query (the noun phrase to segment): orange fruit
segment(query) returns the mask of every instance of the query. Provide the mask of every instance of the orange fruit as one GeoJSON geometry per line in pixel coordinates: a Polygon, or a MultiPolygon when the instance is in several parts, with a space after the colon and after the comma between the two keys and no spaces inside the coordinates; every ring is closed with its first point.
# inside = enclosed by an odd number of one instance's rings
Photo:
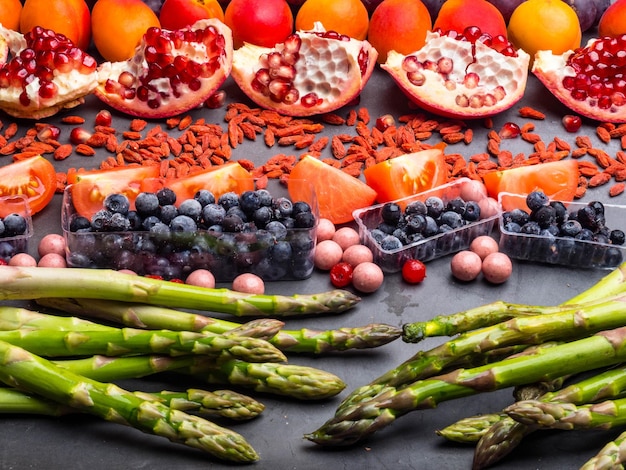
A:
{"type": "Polygon", "coordinates": [[[421,0],[384,0],[374,11],[370,19],[367,39],[379,53],[378,62],[383,64],[386,60],[387,54],[390,50],[394,50],[402,54],[407,55],[422,48],[425,43],[426,32],[432,29],[432,21],[428,10],[421,0]],[[393,30],[393,34],[388,33],[393,30]]]}
{"type": "Polygon", "coordinates": [[[449,31],[455,31],[462,33],[468,26],[477,26],[483,33],[487,33],[493,37],[500,35],[507,36],[506,23],[503,16],[495,6],[486,0],[446,0],[443,4],[433,24],[433,29],[440,29],[445,33],[449,31]]]}
{"type": "Polygon", "coordinates": [[[318,204],[320,217],[328,219],[337,224],[353,221],[352,211],[372,205],[376,198],[376,191],[361,180],[310,155],[304,155],[291,171],[288,183],[288,189],[290,197],[293,201],[304,201],[313,205],[316,198],[318,204]],[[309,184],[303,184],[304,180],[309,184]]]}
{"type": "Polygon", "coordinates": [[[151,27],[160,27],[159,19],[149,6],[141,0],[98,0],[95,4],[92,11],[92,27],[94,44],[102,57],[108,61],[123,61],[132,57],[136,48],[146,31],[151,27]]]}
{"type": "Polygon", "coordinates": [[[367,37],[369,22],[369,17],[367,9],[361,0],[306,0],[299,9],[296,16],[295,25],[296,30],[313,30],[315,22],[320,22],[327,31],[331,30],[351,37],[357,39],[362,40],[367,37]]]}
{"type": "Polygon", "coordinates": [[[598,26],[598,33],[600,37],[608,36],[611,37],[617,37],[626,34],[626,0],[618,0],[609,6],[605,11],[599,21],[598,26]]]}
{"type": "Polygon", "coordinates": [[[519,5],[512,14],[508,26],[508,34],[509,40],[515,47],[523,49],[531,56],[531,65],[535,54],[539,50],[551,50],[553,54],[558,55],[580,46],[582,34],[578,17],[573,9],[565,2],[561,0],[527,0],[519,5]]]}
{"type": "Polygon", "coordinates": [[[0,23],[3,27],[17,31],[21,30],[20,29],[20,19],[22,8],[22,4],[20,0],[0,0],[0,23]]]}
{"type": "Polygon", "coordinates": [[[23,6],[20,18],[20,32],[25,33],[31,31],[33,27],[40,26],[64,35],[80,48],[86,50],[89,46],[91,38],[91,32],[90,13],[87,5],[84,0],[26,0],[23,6]]]}
{"type": "Polygon", "coordinates": [[[272,47],[276,44],[283,42],[293,31],[293,15],[289,4],[284,0],[265,0],[261,2],[257,0],[231,0],[224,11],[224,23],[232,30],[234,47],[238,48],[242,46],[244,42],[264,47],[272,47]]]}
{"type": "Polygon", "coordinates": [[[161,27],[170,30],[180,29],[192,24],[201,19],[216,18],[223,22],[224,20],[224,12],[221,6],[217,0],[165,0],[162,5],[159,16],[161,27]]]}

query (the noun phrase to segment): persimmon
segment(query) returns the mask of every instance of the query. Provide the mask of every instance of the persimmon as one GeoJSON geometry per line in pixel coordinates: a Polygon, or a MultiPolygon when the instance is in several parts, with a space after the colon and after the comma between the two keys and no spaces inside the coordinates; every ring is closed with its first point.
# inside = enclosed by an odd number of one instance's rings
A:
{"type": "Polygon", "coordinates": [[[296,30],[312,30],[317,22],[321,23],[326,31],[332,30],[350,37],[361,40],[365,39],[368,33],[369,17],[367,9],[361,0],[306,0],[299,9],[295,21],[295,26],[296,30]]]}
{"type": "Polygon", "coordinates": [[[84,0],[25,0],[20,17],[20,31],[24,34],[30,31],[36,26],[40,26],[64,35],[68,38],[77,46],[83,50],[88,49],[91,39],[91,24],[89,7],[84,0]]]}
{"type": "Polygon", "coordinates": [[[626,0],[618,0],[609,6],[602,15],[598,24],[598,33],[600,37],[608,36],[611,37],[617,37],[623,34],[626,34],[626,0]]]}
{"type": "Polygon", "coordinates": [[[22,4],[20,0],[0,0],[0,23],[4,27],[16,31],[20,31],[20,19],[22,8],[22,4]]]}
{"type": "Polygon", "coordinates": [[[234,47],[238,48],[242,46],[244,42],[265,47],[272,47],[276,44],[284,41],[293,31],[294,21],[292,12],[286,0],[266,0],[262,2],[255,0],[231,0],[224,12],[224,23],[232,30],[234,47]]]}
{"type": "Polygon", "coordinates": [[[442,6],[433,25],[433,29],[441,29],[444,33],[452,30],[462,33],[468,26],[478,26],[483,33],[487,33],[493,37],[501,35],[507,37],[507,30],[506,23],[503,16],[497,8],[486,0],[447,0],[442,6]]]}

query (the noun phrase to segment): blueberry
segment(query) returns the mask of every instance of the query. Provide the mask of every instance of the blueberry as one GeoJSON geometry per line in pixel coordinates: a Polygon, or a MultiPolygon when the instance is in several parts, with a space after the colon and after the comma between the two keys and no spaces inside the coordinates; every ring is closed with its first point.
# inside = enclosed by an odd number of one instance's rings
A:
{"type": "Polygon", "coordinates": [[[605,209],[603,203],[599,201],[592,201],[587,204],[594,210],[594,212],[598,215],[604,215],[605,213],[605,209]]]}
{"type": "Polygon", "coordinates": [[[226,210],[239,205],[239,199],[238,195],[234,192],[226,192],[220,196],[218,200],[218,204],[222,206],[226,210]]]}
{"type": "Polygon", "coordinates": [[[405,215],[414,214],[426,215],[427,213],[427,208],[423,201],[417,200],[408,204],[405,208],[405,215]]]}
{"type": "Polygon", "coordinates": [[[135,248],[137,252],[156,253],[157,249],[156,245],[150,237],[142,235],[140,238],[135,241],[135,248]]]}
{"type": "Polygon", "coordinates": [[[400,220],[402,216],[402,210],[400,206],[396,203],[387,203],[382,206],[381,212],[381,216],[384,222],[390,225],[397,225],[400,220]]]}
{"type": "Polygon", "coordinates": [[[202,220],[206,226],[218,225],[222,223],[226,215],[226,211],[224,207],[220,205],[214,203],[210,203],[203,207],[202,214],[202,220]]]}
{"type": "Polygon", "coordinates": [[[423,232],[424,237],[429,237],[433,236],[438,233],[438,225],[435,219],[429,216],[425,217],[426,224],[424,229],[423,232]]]}
{"type": "Polygon", "coordinates": [[[538,223],[541,228],[546,228],[551,225],[556,224],[556,209],[548,205],[543,205],[538,208],[531,213],[531,219],[538,223]]]}
{"type": "Polygon", "coordinates": [[[88,218],[81,216],[77,215],[72,217],[70,221],[69,228],[71,232],[76,232],[88,229],[91,227],[91,223],[88,218]]]}
{"type": "Polygon", "coordinates": [[[452,199],[447,202],[445,209],[447,211],[451,211],[455,212],[459,214],[463,214],[465,210],[465,202],[462,198],[458,197],[452,199]]]}
{"type": "Polygon", "coordinates": [[[557,222],[558,224],[562,224],[564,221],[568,219],[568,212],[566,206],[560,201],[552,201],[548,204],[555,209],[555,213],[557,222]]]}
{"type": "Polygon", "coordinates": [[[214,194],[210,190],[204,189],[200,189],[195,193],[194,198],[196,200],[200,203],[202,207],[204,207],[209,204],[213,204],[216,202],[214,194]]]}
{"type": "Polygon", "coordinates": [[[169,225],[172,232],[195,232],[197,229],[197,225],[194,219],[186,215],[178,215],[171,221],[169,225]]]}
{"type": "Polygon", "coordinates": [[[240,218],[243,222],[247,222],[248,221],[248,217],[246,213],[242,210],[240,206],[233,206],[226,211],[226,216],[233,215],[234,215],[240,218]]]}
{"type": "Polygon", "coordinates": [[[12,213],[3,218],[4,230],[4,237],[11,237],[23,235],[27,232],[28,228],[28,223],[25,217],[20,214],[16,213],[12,213]]]}
{"type": "Polygon", "coordinates": [[[258,194],[259,198],[260,205],[263,206],[271,207],[273,203],[273,198],[271,194],[268,190],[264,189],[259,189],[255,191],[258,194]]]}
{"type": "Polygon", "coordinates": [[[130,208],[130,201],[124,194],[114,193],[106,196],[103,203],[103,207],[113,213],[127,214],[130,208]]]}
{"type": "Polygon", "coordinates": [[[269,256],[277,263],[283,263],[289,260],[292,256],[292,249],[291,244],[283,240],[281,240],[272,245],[269,251],[269,256]]]}
{"type": "Polygon", "coordinates": [[[396,237],[392,235],[388,235],[382,239],[380,245],[383,250],[389,251],[393,251],[402,248],[402,242],[396,237]]]}
{"type": "Polygon", "coordinates": [[[549,204],[549,199],[547,195],[540,191],[533,191],[527,195],[526,200],[526,204],[531,211],[536,211],[542,206],[549,204]]]}
{"type": "Polygon", "coordinates": [[[109,223],[108,230],[115,232],[122,232],[129,231],[130,227],[130,222],[125,215],[116,212],[112,214],[109,223]]]}
{"type": "Polygon", "coordinates": [[[301,212],[296,215],[294,219],[294,228],[311,228],[315,226],[316,220],[315,215],[311,212],[301,212]]]}
{"type": "Polygon", "coordinates": [[[612,244],[617,245],[623,245],[625,242],[626,235],[623,231],[618,229],[614,229],[613,231],[612,229],[609,235],[609,238],[612,244]]]}
{"type": "Polygon", "coordinates": [[[427,208],[427,214],[435,219],[439,218],[442,213],[444,209],[444,204],[441,198],[435,196],[431,196],[426,199],[425,204],[427,208]]]}
{"type": "Polygon", "coordinates": [[[243,230],[244,226],[244,221],[239,215],[230,213],[232,214],[227,214],[224,218],[222,222],[223,227],[225,232],[239,232],[243,230]]]}
{"type": "Polygon", "coordinates": [[[142,222],[142,226],[143,230],[148,231],[150,231],[152,227],[158,223],[162,223],[160,219],[156,216],[152,215],[145,218],[142,222]]]}
{"type": "Polygon", "coordinates": [[[146,217],[152,215],[157,215],[159,210],[160,205],[157,197],[155,193],[142,192],[138,194],[135,200],[135,209],[142,217],[146,217]]]}
{"type": "Polygon", "coordinates": [[[112,214],[109,210],[102,209],[92,216],[91,222],[91,226],[94,231],[106,231],[108,228],[110,220],[112,214]]]}
{"type": "Polygon", "coordinates": [[[294,217],[298,214],[302,212],[306,212],[307,213],[312,212],[312,210],[309,204],[303,201],[297,201],[293,203],[293,207],[291,216],[294,217]]]}
{"type": "Polygon", "coordinates": [[[611,242],[610,241],[609,237],[604,234],[600,233],[595,233],[593,239],[595,242],[603,244],[608,244],[611,242]]]}
{"type": "Polygon", "coordinates": [[[402,229],[398,228],[390,235],[396,238],[400,241],[402,245],[407,245],[409,242],[409,234],[407,234],[407,232],[402,229]]]}
{"type": "Polygon", "coordinates": [[[149,232],[154,235],[161,239],[165,239],[169,238],[171,231],[169,226],[159,221],[150,227],[149,232]]]}
{"type": "Polygon", "coordinates": [[[582,229],[574,238],[578,239],[576,240],[593,241],[594,239],[594,235],[593,231],[583,227],[582,229]]]}
{"type": "Polygon", "coordinates": [[[262,228],[266,226],[272,220],[273,216],[273,212],[270,206],[259,206],[252,214],[252,220],[256,226],[262,228]]]}
{"type": "Polygon", "coordinates": [[[255,191],[249,190],[242,193],[240,197],[239,204],[242,210],[247,213],[251,215],[255,211],[261,207],[259,194],[255,191]]]}
{"type": "Polygon", "coordinates": [[[142,230],[143,226],[142,225],[143,220],[139,214],[134,210],[132,210],[127,213],[126,218],[128,219],[130,227],[130,230],[137,231],[142,230]]]}
{"type": "Polygon", "coordinates": [[[293,209],[293,205],[290,199],[284,197],[280,197],[275,200],[272,204],[274,211],[275,217],[280,220],[280,219],[291,216],[293,209]]]}
{"type": "Polygon", "coordinates": [[[169,204],[161,207],[160,216],[161,221],[164,223],[168,224],[179,214],[177,208],[173,205],[169,204]]]}
{"type": "Polygon", "coordinates": [[[581,224],[576,220],[569,219],[563,223],[560,227],[560,231],[563,236],[574,237],[582,230],[581,224]]]}
{"type": "Polygon", "coordinates": [[[460,227],[464,225],[463,217],[457,212],[451,210],[447,210],[441,214],[440,221],[440,225],[448,225],[451,229],[455,229],[460,227]]]}
{"type": "Polygon", "coordinates": [[[315,241],[313,240],[308,232],[297,232],[290,238],[289,242],[292,248],[294,254],[294,258],[301,258],[306,256],[313,251],[315,245],[315,241]]]}
{"type": "Polygon", "coordinates": [[[178,208],[178,214],[188,216],[196,222],[200,220],[202,212],[202,206],[200,202],[195,199],[188,199],[181,202],[178,208]]]}
{"type": "Polygon", "coordinates": [[[480,207],[477,202],[473,201],[469,201],[465,204],[465,208],[463,214],[463,218],[468,222],[472,222],[476,221],[480,219],[480,207]]]}
{"type": "Polygon", "coordinates": [[[517,208],[510,211],[504,212],[502,216],[505,223],[509,222],[513,222],[521,226],[528,222],[530,217],[528,213],[521,209],[517,208]]]}
{"type": "Polygon", "coordinates": [[[592,206],[587,205],[577,211],[577,219],[583,227],[594,231],[598,228],[598,216],[592,206]]]}
{"type": "Polygon", "coordinates": [[[274,236],[276,240],[284,240],[288,233],[287,227],[280,221],[272,221],[265,226],[265,230],[269,232],[274,236]]]}
{"type": "Polygon", "coordinates": [[[506,232],[517,233],[521,233],[521,227],[518,223],[510,221],[504,224],[503,227],[506,232]]]}
{"type": "Polygon", "coordinates": [[[540,234],[542,229],[541,228],[537,222],[533,221],[530,221],[522,225],[520,229],[520,233],[525,234],[539,235],[540,234]]]}
{"type": "Polygon", "coordinates": [[[381,222],[376,228],[382,232],[386,234],[390,234],[393,233],[396,228],[396,224],[389,224],[385,222],[381,222]]]}
{"type": "Polygon", "coordinates": [[[0,237],[2,237],[4,236],[5,228],[4,224],[1,218],[0,220],[0,237]]]}
{"type": "Polygon", "coordinates": [[[427,222],[425,216],[421,214],[411,214],[405,217],[406,224],[403,229],[409,234],[417,233],[421,233],[425,230],[427,222]]]}
{"type": "Polygon", "coordinates": [[[378,243],[380,244],[381,240],[388,234],[377,228],[374,228],[369,232],[371,237],[378,243]]]}
{"type": "Polygon", "coordinates": [[[620,265],[623,261],[623,255],[621,250],[617,248],[611,247],[606,252],[604,258],[604,266],[612,266],[614,267],[620,265]]]}
{"type": "Polygon", "coordinates": [[[168,188],[163,188],[156,192],[156,195],[159,202],[159,205],[163,206],[168,205],[173,205],[176,201],[176,194],[172,189],[168,188]]]}
{"type": "Polygon", "coordinates": [[[561,232],[559,226],[555,224],[553,224],[542,230],[542,234],[544,233],[551,236],[556,237],[561,235],[561,232]]]}

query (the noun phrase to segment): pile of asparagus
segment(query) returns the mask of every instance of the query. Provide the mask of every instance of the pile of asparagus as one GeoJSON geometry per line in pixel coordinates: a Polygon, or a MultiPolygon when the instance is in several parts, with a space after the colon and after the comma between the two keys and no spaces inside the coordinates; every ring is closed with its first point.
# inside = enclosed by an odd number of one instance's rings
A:
{"type": "MultiPolygon", "coordinates": [[[[429,321],[406,324],[403,328],[403,341],[414,344],[427,337],[453,336],[431,350],[420,350],[406,361],[369,383],[354,390],[340,403],[333,416],[319,428],[305,436],[310,441],[325,446],[346,446],[360,441],[412,411],[435,407],[443,401],[510,387],[514,389],[515,402],[500,412],[464,418],[436,433],[453,441],[476,444],[473,469],[485,468],[499,461],[514,449],[527,434],[540,429],[605,429],[626,424],[626,262],[581,294],[558,306],[534,306],[497,302],[450,315],[435,317],[429,321]]],[[[581,467],[587,470],[623,468],[626,460],[626,431],[581,467]]]]}
{"type": "Polygon", "coordinates": [[[260,457],[242,435],[210,421],[213,416],[238,420],[255,418],[263,411],[264,405],[252,397],[230,390],[205,391],[198,389],[152,393],[125,390],[114,384],[118,380],[141,377],[166,371],[184,374],[207,384],[227,384],[246,389],[304,400],[317,400],[335,396],[345,388],[345,383],[334,374],[312,367],[289,364],[285,353],[317,354],[382,346],[400,337],[403,330],[389,325],[377,324],[332,330],[285,330],[281,316],[339,313],[353,307],[360,299],[349,291],[337,290],[311,295],[288,296],[243,294],[224,289],[208,289],[107,271],[86,269],[29,268],[0,266],[0,300],[34,300],[47,310],[51,308],[63,313],[59,315],[0,305],[0,383],[0,413],[34,413],[55,416],[79,412],[87,413],[205,451],[219,459],[236,462],[254,462],[260,457]],[[244,324],[182,311],[177,308],[219,312],[242,317],[256,317],[244,324]]]}

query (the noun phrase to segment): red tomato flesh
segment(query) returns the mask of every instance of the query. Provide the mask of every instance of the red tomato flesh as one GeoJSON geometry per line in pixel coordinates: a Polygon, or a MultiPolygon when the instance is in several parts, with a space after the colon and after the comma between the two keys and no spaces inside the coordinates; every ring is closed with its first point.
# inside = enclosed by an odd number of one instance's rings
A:
{"type": "MultiPolygon", "coordinates": [[[[41,211],[52,199],[56,190],[56,172],[54,166],[48,160],[41,156],[35,156],[0,167],[0,196],[21,195],[25,196],[31,215],[41,211]]],[[[2,209],[2,213],[8,210],[12,211],[7,203],[2,209]]]]}

